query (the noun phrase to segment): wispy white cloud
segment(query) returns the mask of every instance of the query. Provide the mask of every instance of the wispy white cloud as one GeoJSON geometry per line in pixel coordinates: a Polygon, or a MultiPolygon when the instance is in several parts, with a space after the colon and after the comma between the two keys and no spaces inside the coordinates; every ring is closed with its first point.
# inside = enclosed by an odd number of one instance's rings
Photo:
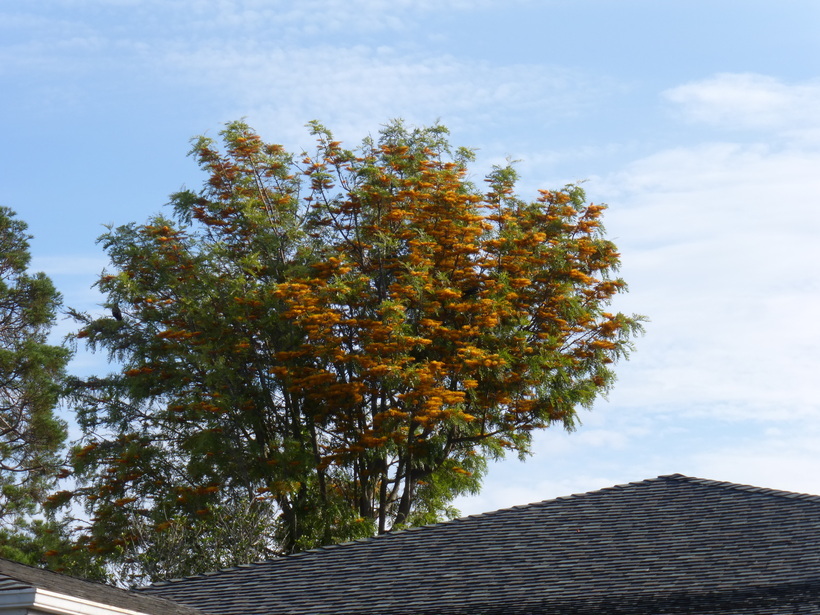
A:
{"type": "Polygon", "coordinates": [[[55,24],[74,21],[54,16],[62,13],[82,18],[88,23],[104,24],[105,30],[113,35],[163,40],[195,40],[203,36],[220,38],[225,41],[239,37],[246,39],[255,38],[258,42],[275,41],[307,45],[330,36],[370,34],[384,32],[407,31],[421,20],[436,16],[479,12],[496,9],[510,10],[530,4],[537,4],[536,0],[307,0],[288,4],[266,0],[137,0],[53,0],[46,9],[30,6],[23,10],[0,12],[4,21],[54,30],[55,24]]]}
{"type": "Polygon", "coordinates": [[[625,170],[601,181],[600,192],[614,194],[607,225],[611,235],[620,238],[625,276],[632,290],[620,305],[651,317],[647,336],[638,343],[639,349],[613,394],[619,403],[695,416],[705,412],[731,419],[778,421],[820,415],[820,403],[816,403],[816,348],[820,346],[820,279],[815,268],[820,256],[816,234],[820,219],[820,154],[813,149],[713,143],[661,152],[628,165],[625,170]]]}
{"type": "Polygon", "coordinates": [[[793,137],[816,140],[820,137],[820,81],[815,80],[794,84],[788,84],[771,76],[747,73],[743,74],[720,74],[708,79],[689,83],[670,89],[664,93],[665,98],[675,104],[687,120],[733,129],[752,129],[778,132],[793,137]]]}
{"type": "MultiPolygon", "coordinates": [[[[303,123],[311,119],[323,119],[346,139],[359,139],[381,121],[401,116],[415,123],[428,123],[442,117],[452,128],[481,126],[485,135],[497,126],[518,122],[545,126],[579,114],[595,102],[606,85],[567,69],[527,63],[509,64],[463,58],[431,45],[418,21],[485,10],[510,9],[509,3],[495,0],[467,1],[307,0],[285,8],[260,0],[241,2],[225,0],[162,2],[156,0],[111,2],[104,0],[61,0],[62,13],[50,19],[35,11],[18,18],[28,24],[25,34],[13,43],[0,44],[0,73],[23,75],[30,71],[82,77],[37,86],[51,98],[59,99],[59,89],[65,90],[67,99],[75,100],[79,87],[97,91],[101,82],[108,89],[184,92],[200,109],[204,103],[221,110],[226,120],[246,115],[260,130],[270,129],[272,140],[304,139],[303,123]],[[105,12],[105,20],[93,17],[95,7],[105,12]],[[413,28],[412,33],[391,34],[391,30],[413,28]]],[[[534,0],[514,0],[518,5],[530,4],[534,0]]]]}
{"type": "Polygon", "coordinates": [[[328,122],[343,139],[358,138],[374,129],[374,121],[384,121],[392,117],[402,117],[414,123],[428,123],[440,118],[453,127],[482,125],[487,129],[523,117],[553,121],[576,113],[593,99],[598,86],[569,71],[526,65],[501,66],[479,61],[466,62],[456,57],[401,53],[385,48],[374,49],[368,47],[291,49],[277,48],[262,49],[233,45],[220,47],[181,48],[164,54],[163,62],[175,79],[188,79],[192,85],[207,83],[213,95],[228,92],[236,113],[250,116],[258,128],[272,132],[271,139],[304,139],[303,123],[313,117],[328,122]]]}

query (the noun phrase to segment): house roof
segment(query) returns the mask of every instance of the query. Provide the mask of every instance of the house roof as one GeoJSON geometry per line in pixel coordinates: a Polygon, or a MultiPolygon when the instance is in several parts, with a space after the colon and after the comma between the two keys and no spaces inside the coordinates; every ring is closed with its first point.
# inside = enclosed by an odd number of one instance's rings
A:
{"type": "Polygon", "coordinates": [[[82,580],[45,570],[31,567],[0,558],[0,613],[10,611],[16,614],[22,609],[74,615],[105,615],[109,613],[141,613],[153,615],[203,615],[196,609],[159,597],[120,589],[98,583],[82,580]]]}
{"type": "Polygon", "coordinates": [[[687,477],[676,474],[389,534],[232,569],[151,586],[143,592],[188,604],[214,615],[294,614],[423,615],[468,614],[476,615],[621,613],[635,615],[642,613],[820,613],[820,497],[687,477]]]}

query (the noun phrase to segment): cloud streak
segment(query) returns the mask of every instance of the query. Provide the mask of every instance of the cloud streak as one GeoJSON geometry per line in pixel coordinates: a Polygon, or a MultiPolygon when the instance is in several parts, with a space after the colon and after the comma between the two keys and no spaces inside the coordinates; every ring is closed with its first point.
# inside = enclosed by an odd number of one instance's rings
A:
{"type": "MultiPolygon", "coordinates": [[[[623,376],[612,398],[619,404],[643,407],[646,412],[666,412],[767,422],[793,421],[808,416],[820,417],[820,403],[816,401],[816,349],[820,344],[820,284],[816,271],[820,248],[815,236],[820,222],[820,151],[804,143],[780,145],[715,141],[661,151],[628,164],[623,170],[601,180],[600,192],[613,195],[607,224],[611,235],[618,238],[631,291],[622,304],[651,316],[648,332],[632,362],[622,370],[623,376]]],[[[737,125],[765,127],[760,140],[787,127],[786,120],[775,122],[755,104],[751,110],[738,112],[737,125]]],[[[718,99],[702,118],[717,121],[731,107],[731,97],[718,99]]],[[[722,76],[705,81],[707,91],[716,84],[750,84],[742,74],[738,79],[722,76]]],[[[783,95],[796,104],[807,95],[802,87],[783,95]]],[[[677,92],[694,92],[695,86],[685,86],[677,92]]]]}
{"type": "Polygon", "coordinates": [[[801,140],[810,139],[816,143],[820,132],[820,81],[814,80],[796,84],[787,84],[776,78],[765,75],[745,73],[741,74],[720,74],[708,79],[689,83],[667,90],[664,94],[666,99],[677,106],[678,110],[688,121],[737,130],[769,131],[801,140]]]}
{"type": "Polygon", "coordinates": [[[579,108],[592,101],[594,88],[568,71],[526,65],[498,66],[481,62],[465,62],[453,56],[411,55],[359,46],[350,48],[270,49],[262,52],[238,47],[171,50],[162,61],[174,71],[174,79],[189,79],[192,85],[207,82],[209,90],[229,93],[237,112],[243,112],[292,138],[304,132],[300,128],[308,119],[321,118],[337,129],[343,138],[359,137],[374,129],[374,117],[382,121],[394,117],[403,117],[413,122],[429,123],[442,116],[452,128],[479,123],[487,129],[525,117],[530,121],[553,121],[578,112],[579,108]]]}

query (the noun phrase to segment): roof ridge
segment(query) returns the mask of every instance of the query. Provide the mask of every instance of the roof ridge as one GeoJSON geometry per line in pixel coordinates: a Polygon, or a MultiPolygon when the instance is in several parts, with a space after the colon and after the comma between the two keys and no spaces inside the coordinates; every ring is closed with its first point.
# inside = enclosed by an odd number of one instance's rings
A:
{"type": "Polygon", "coordinates": [[[720,481],[689,476],[678,474],[660,475],[656,480],[672,480],[728,489],[790,499],[796,499],[820,503],[820,495],[769,488],[728,481],[720,481]]]}

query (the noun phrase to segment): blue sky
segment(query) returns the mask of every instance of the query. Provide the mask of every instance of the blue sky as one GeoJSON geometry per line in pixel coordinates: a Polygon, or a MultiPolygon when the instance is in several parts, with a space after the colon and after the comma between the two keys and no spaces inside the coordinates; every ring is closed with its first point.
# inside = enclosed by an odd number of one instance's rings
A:
{"type": "MultiPolygon", "coordinates": [[[[619,380],[609,398],[582,415],[583,425],[573,435],[551,430],[537,435],[533,455],[524,463],[511,459],[493,466],[481,495],[457,502],[464,513],[474,513],[674,472],[820,494],[820,401],[817,371],[820,342],[820,226],[820,4],[813,0],[305,0],[0,0],[0,203],[14,209],[30,226],[35,267],[51,275],[69,306],[94,311],[102,299],[90,287],[107,261],[95,241],[105,225],[147,220],[180,186],[198,187],[202,176],[186,154],[191,136],[217,134],[224,122],[243,117],[267,139],[295,149],[311,146],[304,123],[318,118],[351,146],[395,116],[420,125],[440,120],[451,129],[453,143],[478,148],[476,178],[507,157],[519,160],[522,196],[581,179],[593,201],[609,203],[606,227],[619,246],[630,294],[618,300],[617,309],[646,314],[651,320],[632,360],[618,366],[619,380]]],[[[78,374],[105,370],[105,358],[81,353],[71,366],[78,374]]]]}

